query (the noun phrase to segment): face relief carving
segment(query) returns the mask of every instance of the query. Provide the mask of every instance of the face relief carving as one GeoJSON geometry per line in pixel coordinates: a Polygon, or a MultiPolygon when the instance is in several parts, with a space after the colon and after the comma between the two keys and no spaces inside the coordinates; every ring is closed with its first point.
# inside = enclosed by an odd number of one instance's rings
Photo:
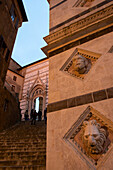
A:
{"type": "Polygon", "coordinates": [[[83,139],[85,145],[90,153],[94,154],[98,154],[102,152],[103,150],[103,146],[106,140],[106,133],[105,129],[101,128],[100,124],[97,123],[96,120],[91,120],[88,122],[89,121],[84,121],[83,126],[84,126],[84,130],[83,139]]]}
{"type": "Polygon", "coordinates": [[[79,74],[83,74],[87,72],[88,68],[88,59],[87,59],[84,57],[78,54],[74,57],[73,62],[74,70],[78,72],[79,74]]]}

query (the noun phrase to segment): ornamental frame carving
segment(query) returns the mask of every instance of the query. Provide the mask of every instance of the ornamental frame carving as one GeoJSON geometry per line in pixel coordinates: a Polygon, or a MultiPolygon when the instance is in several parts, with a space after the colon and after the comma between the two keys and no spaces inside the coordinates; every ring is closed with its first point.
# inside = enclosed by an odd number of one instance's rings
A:
{"type": "Polygon", "coordinates": [[[28,88],[26,100],[26,105],[28,110],[29,118],[30,116],[31,109],[34,109],[34,100],[38,97],[42,97],[43,99],[43,105],[42,116],[43,119],[44,115],[44,111],[46,104],[46,87],[44,83],[42,81],[39,75],[39,70],[37,73],[37,77],[31,86],[29,90],[28,88]]]}
{"type": "Polygon", "coordinates": [[[61,68],[60,71],[64,71],[63,72],[68,74],[74,77],[81,78],[79,79],[84,79],[85,75],[87,75],[90,70],[94,64],[101,55],[102,54],[92,52],[90,51],[78,48],[77,49],[76,48],[72,54],[64,64],[61,68]],[[75,70],[73,64],[73,59],[78,55],[80,55],[85,58],[89,62],[87,71],[83,74],[81,74],[77,71],[75,70]]]}
{"type": "Polygon", "coordinates": [[[72,126],[64,136],[63,139],[71,148],[72,149],[76,152],[79,157],[86,162],[86,163],[92,170],[96,170],[104,164],[104,163],[108,158],[110,153],[113,152],[113,122],[107,118],[95,109],[93,107],[89,106],[88,106],[81,116],[78,119],[72,126]],[[89,121],[93,119],[96,120],[100,125],[106,128],[108,133],[107,142],[105,145],[106,147],[104,151],[100,154],[96,154],[97,158],[93,157],[92,156],[92,155],[88,153],[86,149],[80,144],[83,142],[81,137],[80,139],[81,134],[83,138],[83,122],[85,121],[89,121]]]}

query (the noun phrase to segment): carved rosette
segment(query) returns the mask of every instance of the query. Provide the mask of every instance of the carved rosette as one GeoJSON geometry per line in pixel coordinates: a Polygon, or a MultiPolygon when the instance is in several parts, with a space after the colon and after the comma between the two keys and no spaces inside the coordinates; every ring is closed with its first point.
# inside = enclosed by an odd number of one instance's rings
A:
{"type": "Polygon", "coordinates": [[[88,51],[81,49],[76,49],[64,64],[60,70],[64,72],[69,74],[69,75],[83,79],[84,79],[85,75],[87,75],[93,65],[96,61],[101,55],[102,54],[93,53],[95,52],[88,51]]]}
{"type": "Polygon", "coordinates": [[[89,106],[74,124],[66,134],[63,139],[70,145],[68,146],[72,146],[77,153],[79,153],[80,157],[82,156],[83,160],[91,167],[89,168],[95,169],[103,163],[108,156],[113,147],[112,145],[113,141],[113,123],[96,110],[89,106]]]}

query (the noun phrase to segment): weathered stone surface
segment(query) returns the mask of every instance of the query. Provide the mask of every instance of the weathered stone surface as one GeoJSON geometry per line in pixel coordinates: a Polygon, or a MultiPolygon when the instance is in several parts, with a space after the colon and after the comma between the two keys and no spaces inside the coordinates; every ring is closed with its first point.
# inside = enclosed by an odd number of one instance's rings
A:
{"type": "Polygon", "coordinates": [[[20,115],[19,104],[16,100],[16,96],[15,98],[3,87],[5,82],[6,75],[8,68],[12,52],[18,29],[22,24],[22,22],[27,21],[27,19],[24,7],[22,5],[20,8],[20,3],[22,3],[22,1],[11,1],[13,0],[3,1],[4,0],[0,1],[0,130],[2,130],[9,127],[14,124],[20,120],[20,115]],[[11,12],[12,2],[14,6],[13,13],[13,15],[11,12]],[[19,21],[17,25],[17,17],[19,21]],[[23,15],[24,13],[24,17],[23,15]]]}
{"type": "MultiPolygon", "coordinates": [[[[49,58],[49,108],[47,130],[47,170],[59,169],[63,170],[78,169],[76,170],[89,169],[97,169],[97,166],[93,164],[89,157],[87,155],[84,160],[84,155],[81,150],[78,155],[77,149],[74,149],[74,142],[72,146],[72,140],[69,144],[68,141],[67,132],[69,131],[72,136],[71,128],[74,128],[76,124],[74,123],[78,120],[80,121],[83,116],[82,114],[88,106],[92,106],[94,109],[99,111],[103,117],[109,118],[113,123],[113,116],[112,112],[113,108],[113,96],[112,92],[113,82],[113,74],[112,70],[113,66],[113,59],[112,52],[109,51],[113,45],[113,25],[112,23],[113,19],[112,8],[113,2],[110,0],[109,1],[99,0],[92,1],[88,7],[77,6],[76,1],[72,0],[68,0],[64,2],[55,0],[51,0],[50,3],[50,34],[45,39],[48,45],[42,49],[49,58]],[[92,65],[88,72],[84,77],[84,79],[80,79],[80,77],[71,76],[64,71],[61,71],[61,68],[67,66],[66,61],[70,66],[70,58],[76,49],[82,49],[85,53],[85,50],[96,54],[100,54],[100,56],[92,65]],[[57,143],[56,136],[58,140],[58,145],[57,143]],[[65,142],[63,139],[64,136],[65,142]]],[[[98,169],[104,168],[104,164],[108,169],[112,169],[113,163],[111,160],[112,153],[112,149],[108,149],[107,155],[103,159],[99,159],[98,164],[98,169]]],[[[83,134],[81,133],[78,139],[82,138],[83,134]]],[[[99,124],[99,117],[97,121],[99,124]]],[[[78,144],[78,148],[81,146],[78,144]]],[[[107,127],[110,129],[110,126],[107,127]]]]}
{"type": "Polygon", "coordinates": [[[30,122],[23,123],[25,122],[23,122],[19,123],[3,132],[4,133],[0,133],[0,169],[29,169],[44,170],[46,169],[45,164],[46,166],[46,126],[44,121],[40,121],[42,122],[35,123],[37,124],[34,126],[30,124],[30,122]]]}
{"type": "Polygon", "coordinates": [[[113,87],[108,89],[107,88],[108,98],[112,98],[113,96],[113,87]]]}

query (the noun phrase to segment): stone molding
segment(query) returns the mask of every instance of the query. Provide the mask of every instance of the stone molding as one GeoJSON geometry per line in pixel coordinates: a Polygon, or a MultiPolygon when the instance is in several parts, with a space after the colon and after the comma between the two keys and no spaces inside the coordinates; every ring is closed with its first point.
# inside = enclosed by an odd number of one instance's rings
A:
{"type": "Polygon", "coordinates": [[[87,27],[92,24],[96,23],[101,20],[103,20],[107,17],[111,16],[113,13],[113,5],[110,6],[95,13],[87,17],[76,22],[75,23],[68,26],[60,30],[45,37],[44,38],[45,41],[49,44],[53,43],[62,39],[66,37],[71,36],[71,35],[77,33],[75,32],[79,31],[80,28],[80,31],[82,27],[82,29],[86,27],[87,27]]]}
{"type": "Polygon", "coordinates": [[[90,12],[95,10],[113,1],[113,0],[106,0],[104,1],[103,1],[100,3],[90,8],[89,8],[86,10],[76,15],[71,18],[70,18],[63,22],[49,29],[51,30],[49,30],[50,32],[53,31],[58,28],[74,20],[79,18],[80,17],[85,15],[86,14],[90,13],[90,12]]]}
{"type": "Polygon", "coordinates": [[[51,10],[57,7],[63,3],[67,1],[68,0],[62,0],[61,2],[50,8],[50,10],[51,10]]]}
{"type": "Polygon", "coordinates": [[[44,91],[46,89],[45,85],[42,81],[39,75],[39,70],[37,73],[37,77],[32,85],[29,90],[29,93],[30,95],[33,90],[34,92],[34,88],[39,86],[40,88],[41,86],[44,91]]]}
{"type": "Polygon", "coordinates": [[[82,95],[71,98],[70,98],[63,100],[52,103],[49,103],[48,108],[48,112],[52,112],[64,109],[67,109],[72,107],[76,107],[82,105],[89,104],[87,103],[92,103],[108,99],[113,98],[113,87],[105,89],[104,89],[90,93],[89,93],[82,95]]]}
{"type": "Polygon", "coordinates": [[[113,53],[113,47],[112,45],[108,52],[109,53],[113,53]]]}
{"type": "MultiPolygon", "coordinates": [[[[48,50],[52,49],[52,46],[51,45],[45,46],[47,47],[42,48],[43,52],[49,57],[51,57],[65,51],[77,46],[78,46],[89,41],[102,36],[113,31],[113,26],[110,25],[110,28],[109,25],[107,25],[104,29],[102,28],[103,29],[100,28],[99,30],[95,30],[95,31],[78,38],[79,39],[74,39],[74,41],[72,42],[67,43],[69,44],[63,44],[65,45],[61,47],[61,46],[58,47],[60,48],[54,49],[50,51],[48,50]]],[[[54,43],[54,45],[55,43],[57,47],[59,44],[57,44],[57,43],[58,42],[54,43]]],[[[111,20],[110,23],[113,19],[113,17],[109,19],[111,20]]],[[[83,32],[84,31],[81,31],[81,35],[83,32]]],[[[95,23],[95,28],[98,24],[96,25],[95,23]]],[[[105,24],[107,23],[105,22],[104,22],[105,24]]],[[[76,34],[77,36],[79,35],[77,34],[76,34]]],[[[87,31],[88,33],[88,28],[87,31]]],[[[61,42],[60,40],[59,42],[61,42]]],[[[85,32],[85,29],[84,30],[85,32]]],[[[66,40],[65,41],[66,43],[66,40]]]]}

